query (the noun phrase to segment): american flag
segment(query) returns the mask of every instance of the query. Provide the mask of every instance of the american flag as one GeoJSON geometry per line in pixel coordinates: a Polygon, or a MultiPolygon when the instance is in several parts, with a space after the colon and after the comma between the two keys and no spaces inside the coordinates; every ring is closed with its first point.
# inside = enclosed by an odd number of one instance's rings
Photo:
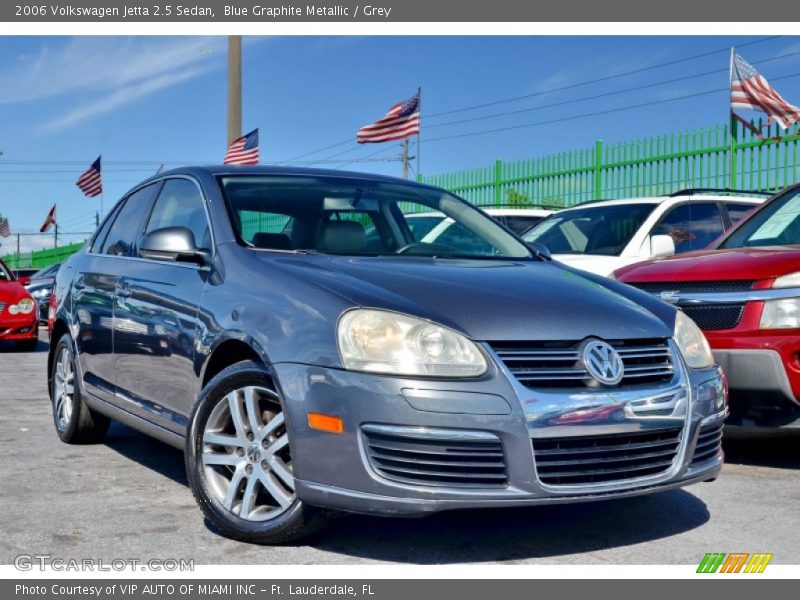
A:
{"type": "Polygon", "coordinates": [[[44,233],[48,231],[52,225],[56,225],[56,221],[55,217],[56,213],[56,206],[55,203],[50,210],[45,220],[40,228],[40,233],[44,233]]]}
{"type": "Polygon", "coordinates": [[[0,237],[10,237],[11,233],[10,227],[7,218],[3,217],[0,217],[0,237]]]}
{"type": "Polygon", "coordinates": [[[357,131],[357,143],[377,143],[398,140],[420,134],[420,90],[414,96],[407,100],[392,106],[384,117],[373,124],[367,125],[357,131]]]}
{"type": "Polygon", "coordinates": [[[800,109],[786,102],[758,71],[734,51],[733,57],[731,88],[731,109],[749,109],[759,111],[769,115],[769,122],[776,121],[784,130],[800,119],[800,109]]]}
{"type": "Polygon", "coordinates": [[[223,162],[224,164],[245,165],[259,165],[259,130],[255,129],[249,133],[233,141],[227,150],[223,162]]]}
{"type": "Polygon", "coordinates": [[[102,193],[101,170],[101,157],[98,157],[86,172],[81,175],[76,182],[77,185],[87,197],[96,197],[102,193]]]}

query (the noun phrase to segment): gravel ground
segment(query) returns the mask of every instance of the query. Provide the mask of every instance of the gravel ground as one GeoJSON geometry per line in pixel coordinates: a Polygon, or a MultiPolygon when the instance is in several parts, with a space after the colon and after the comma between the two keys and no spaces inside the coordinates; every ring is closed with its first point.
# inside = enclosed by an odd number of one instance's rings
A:
{"type": "Polygon", "coordinates": [[[0,342],[0,532],[0,564],[9,564],[17,554],[45,554],[64,559],[95,558],[194,559],[197,564],[339,564],[390,562],[425,564],[482,563],[619,564],[697,564],[706,552],[774,552],[773,564],[800,564],[800,430],[769,431],[731,430],[726,438],[727,463],[718,481],[639,498],[565,506],[446,513],[422,519],[402,520],[343,515],[323,533],[301,543],[280,547],[262,547],[227,540],[208,528],[187,487],[181,453],[119,424],[112,425],[106,444],[80,447],[61,444],[54,431],[45,380],[46,344],[43,338],[36,353],[21,353],[0,342]]]}

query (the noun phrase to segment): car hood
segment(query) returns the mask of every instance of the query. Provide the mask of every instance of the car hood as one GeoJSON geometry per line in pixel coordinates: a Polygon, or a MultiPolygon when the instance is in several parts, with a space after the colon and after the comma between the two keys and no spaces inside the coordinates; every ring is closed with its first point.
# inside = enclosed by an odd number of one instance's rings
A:
{"type": "Polygon", "coordinates": [[[555,262],[439,259],[408,257],[340,257],[324,255],[287,257],[276,260],[273,254],[270,263],[307,281],[312,281],[344,297],[359,306],[392,310],[428,319],[463,332],[474,340],[578,340],[592,336],[609,339],[670,337],[673,327],[642,306],[640,292],[609,280],[607,285],[599,278],[567,268],[555,262]]]}
{"type": "Polygon", "coordinates": [[[21,284],[16,281],[0,281],[0,303],[7,305],[13,304],[24,298],[30,297],[30,295],[21,284]]]}
{"type": "Polygon", "coordinates": [[[627,257],[598,255],[580,254],[554,254],[553,259],[575,268],[597,274],[606,277],[610,276],[616,269],[619,269],[638,260],[627,257]]]}
{"type": "Polygon", "coordinates": [[[625,267],[616,272],[616,278],[626,282],[665,282],[739,280],[756,280],[773,278],[800,270],[800,248],[788,246],[776,246],[698,251],[679,255],[660,260],[644,262],[625,267]]]}

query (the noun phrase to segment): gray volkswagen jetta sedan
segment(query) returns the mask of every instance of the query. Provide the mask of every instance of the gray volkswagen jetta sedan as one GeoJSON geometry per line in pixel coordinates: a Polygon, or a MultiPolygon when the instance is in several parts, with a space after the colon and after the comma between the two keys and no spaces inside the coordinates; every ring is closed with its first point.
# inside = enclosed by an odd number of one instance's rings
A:
{"type": "Polygon", "coordinates": [[[699,328],[680,311],[642,291],[550,261],[546,249],[530,246],[479,210],[444,190],[388,177],[320,170],[225,166],[181,169],[159,174],[133,189],[115,206],[91,240],[59,270],[51,307],[52,335],[48,374],[55,428],[67,444],[101,441],[112,418],[184,450],[188,481],[202,511],[217,530],[239,540],[278,544],[314,532],[335,510],[408,517],[442,510],[579,502],[645,494],[715,478],[722,465],[721,436],[727,410],[726,383],[699,328]],[[454,220],[448,237],[429,244],[414,237],[406,216],[435,210],[454,220]]]}

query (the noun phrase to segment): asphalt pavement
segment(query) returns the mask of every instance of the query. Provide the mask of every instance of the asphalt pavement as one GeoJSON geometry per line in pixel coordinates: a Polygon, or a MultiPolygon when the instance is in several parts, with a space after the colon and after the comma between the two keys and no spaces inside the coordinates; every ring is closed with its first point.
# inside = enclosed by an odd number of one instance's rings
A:
{"type": "Polygon", "coordinates": [[[576,505],[444,513],[422,519],[404,520],[350,515],[337,518],[322,534],[289,546],[264,547],[227,540],[208,527],[188,490],[181,452],[118,424],[113,424],[105,444],[74,447],[61,443],[55,434],[46,387],[46,343],[44,336],[36,353],[22,353],[0,342],[0,564],[10,564],[19,554],[45,554],[64,559],[194,559],[196,564],[324,564],[391,563],[438,564],[466,563],[631,564],[697,564],[706,552],[774,552],[773,564],[800,564],[800,430],[767,431],[731,430],[725,435],[727,462],[718,481],[649,496],[576,505]]]}

